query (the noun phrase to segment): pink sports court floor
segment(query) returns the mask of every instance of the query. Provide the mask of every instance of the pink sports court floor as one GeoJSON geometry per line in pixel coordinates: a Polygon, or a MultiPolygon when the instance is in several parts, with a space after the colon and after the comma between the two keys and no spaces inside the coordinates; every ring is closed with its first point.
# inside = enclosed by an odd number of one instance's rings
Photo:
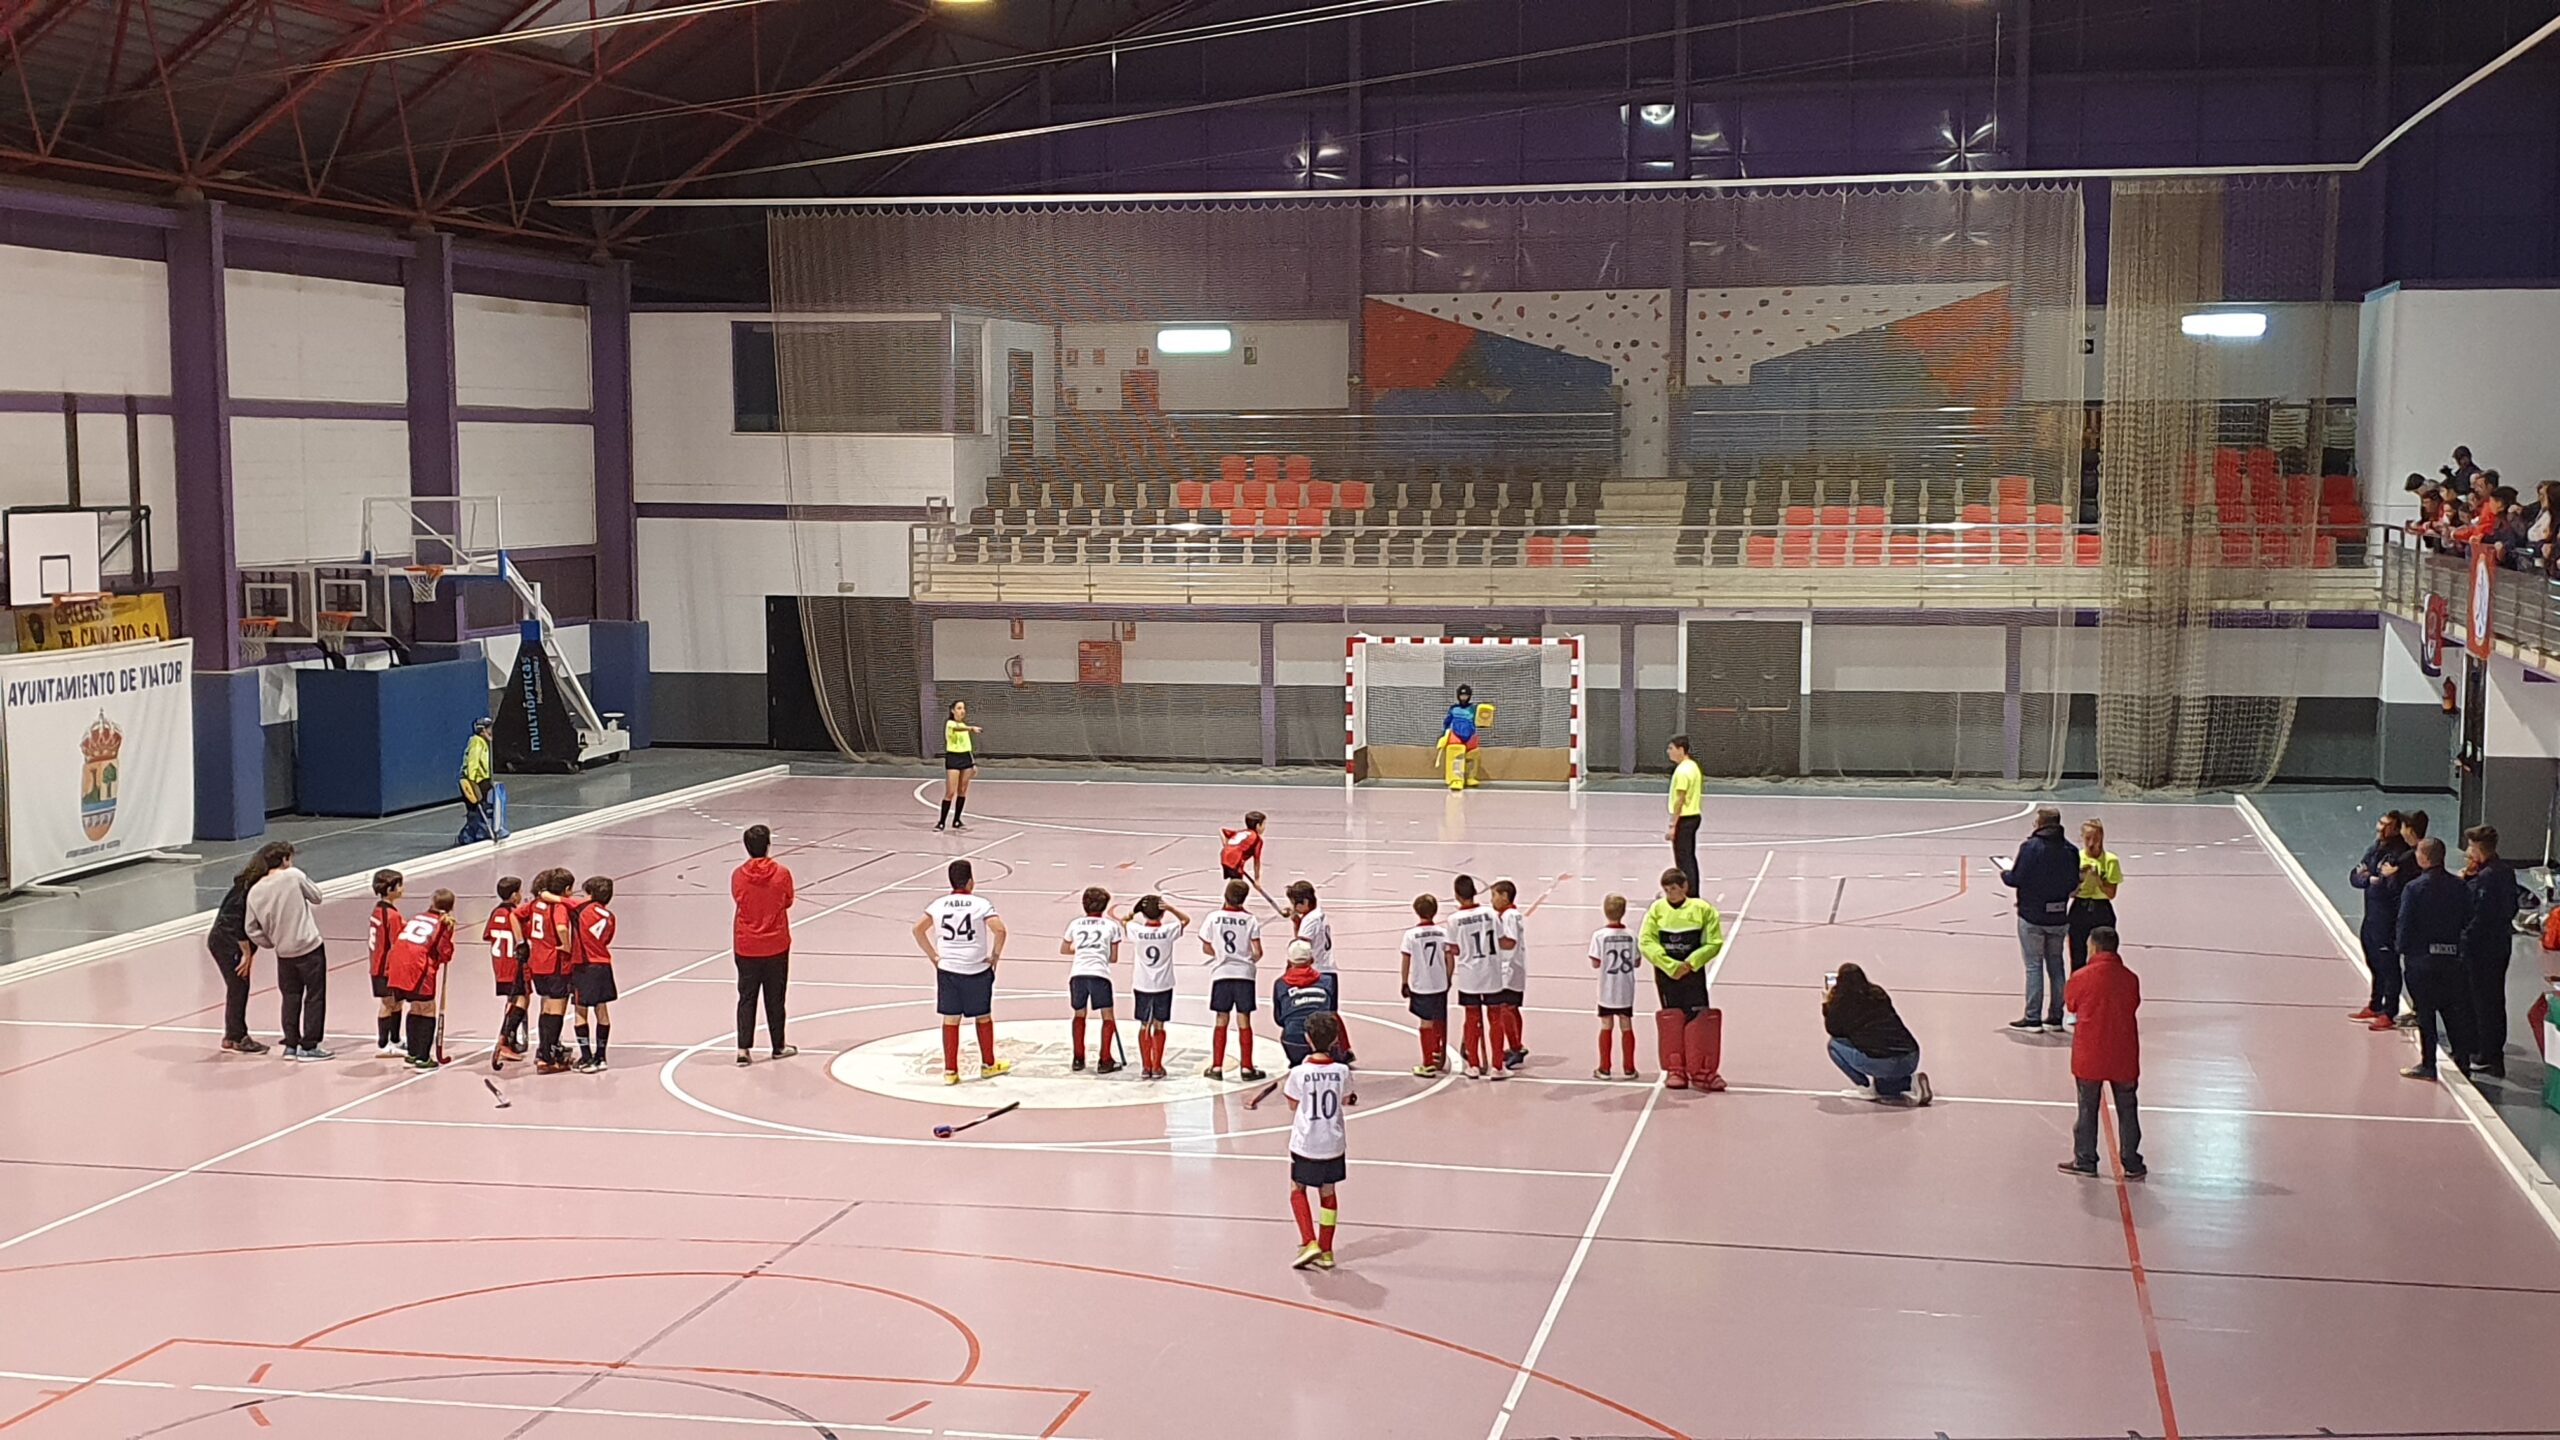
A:
{"type": "MultiPolygon", "coordinates": [[[[330,903],[332,1064],[217,1054],[219,990],[193,931],[0,985],[0,1432],[16,1437],[1080,1436],[1103,1440],[1341,1436],[2037,1437],[2550,1435],[2560,1426],[2560,1241],[2457,1093],[2397,1077],[2406,1047],[2343,1023],[2364,989],[2334,930],[2240,811],[2220,804],[2100,806],[2129,874],[2120,909],[2143,990],[2148,1182],[2058,1176],[2072,1116],[2065,1038],[2013,1036],[2021,973],[2007,896],[1983,857],[2012,850],[2027,827],[2019,797],[1876,799],[1765,793],[1712,799],[1704,882],[1735,937],[1713,986],[1726,1017],[1728,1094],[1669,1092],[1647,1082],[1594,1082],[1594,983],[1583,945],[1609,890],[1644,904],[1666,859],[1656,796],[1012,780],[982,775],[965,835],[931,831],[933,781],[792,776],[606,817],[580,835],[464,853],[413,874],[410,904],[449,884],[474,935],[494,876],[556,865],[618,877],[620,984],[610,1072],[485,1080],[495,1008],[476,947],[456,967],[453,1068],[421,1075],[371,1053],[360,896],[330,903]],[[1216,828],[1252,806],[1271,812],[1269,888],[1303,875],[1323,890],[1362,1066],[1337,1272],[1291,1271],[1284,1105],[1198,1079],[1206,980],[1185,972],[1168,1085],[1067,1073],[1062,930],[1086,884],[1210,904],[1216,828]],[[1412,897],[1460,872],[1516,878],[1533,914],[1527,1074],[1512,1084],[1416,1079],[1393,955],[1412,897]],[[963,854],[1012,929],[997,1006],[1015,1075],[940,1088],[928,972],[906,931],[963,854]],[[727,882],[744,825],[770,822],[798,879],[791,1061],[734,1066],[727,882]],[[1917,1111],[1846,1099],[1822,1048],[1820,977],[1848,959],[1868,965],[1920,1037],[1940,1102],[1917,1111]],[[949,1141],[930,1132],[1014,1099],[1023,1108],[949,1141]]],[[[277,1011],[265,956],[252,1021],[271,1040],[277,1011]]]]}

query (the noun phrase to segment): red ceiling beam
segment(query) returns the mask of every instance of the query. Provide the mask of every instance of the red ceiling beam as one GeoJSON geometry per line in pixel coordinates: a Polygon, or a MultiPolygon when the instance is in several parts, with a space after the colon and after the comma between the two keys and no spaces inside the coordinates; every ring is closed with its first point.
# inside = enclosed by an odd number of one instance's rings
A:
{"type": "MultiPolygon", "coordinates": [[[[297,74],[258,114],[234,130],[228,138],[199,155],[189,169],[202,174],[218,173],[244,148],[295,111],[315,90],[339,77],[340,71],[330,68],[312,68],[297,74]]],[[[359,54],[381,38],[432,9],[435,0],[412,0],[407,4],[386,10],[308,63],[322,67],[359,54]]]]}
{"type": "Polygon", "coordinates": [[[448,208],[482,178],[505,164],[525,146],[543,135],[552,123],[581,104],[599,88],[642,59],[681,36],[703,17],[697,12],[656,28],[642,41],[608,63],[603,58],[610,34],[596,44],[597,68],[572,85],[566,86],[558,97],[511,136],[500,139],[492,153],[484,157],[459,180],[443,187],[430,208],[441,211],[448,208]]]}

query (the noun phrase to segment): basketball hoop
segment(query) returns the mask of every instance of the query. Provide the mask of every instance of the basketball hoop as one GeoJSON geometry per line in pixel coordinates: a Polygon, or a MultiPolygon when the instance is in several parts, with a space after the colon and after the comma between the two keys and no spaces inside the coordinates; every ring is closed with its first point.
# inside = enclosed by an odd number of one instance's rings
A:
{"type": "Polygon", "coordinates": [[[426,565],[422,564],[403,567],[415,603],[423,604],[431,602],[436,598],[439,583],[446,567],[439,565],[426,565]]]}
{"type": "Polygon", "coordinates": [[[343,648],[348,632],[359,617],[355,612],[339,611],[317,611],[314,629],[315,639],[325,648],[343,648]]]}
{"type": "Polygon", "coordinates": [[[263,663],[280,625],[280,617],[253,617],[242,617],[239,623],[241,655],[244,661],[253,665],[263,663]]]}

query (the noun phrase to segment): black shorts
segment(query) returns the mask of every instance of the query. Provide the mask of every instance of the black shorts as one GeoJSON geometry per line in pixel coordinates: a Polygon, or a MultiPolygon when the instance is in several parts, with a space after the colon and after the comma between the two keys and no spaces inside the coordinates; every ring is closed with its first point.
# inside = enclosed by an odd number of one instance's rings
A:
{"type": "Polygon", "coordinates": [[[405,1004],[432,1004],[434,997],[432,990],[418,991],[395,988],[387,988],[384,993],[386,998],[405,1004]]]}
{"type": "Polygon", "coordinates": [[[945,757],[945,770],[950,771],[969,771],[975,768],[974,752],[964,752],[962,753],[947,753],[945,757]]]}
{"type": "Polygon", "coordinates": [[[1091,1010],[1110,1011],[1114,1004],[1113,982],[1109,976],[1079,975],[1069,978],[1069,996],[1072,1008],[1079,1012],[1091,1010]]]}
{"type": "Polygon", "coordinates": [[[1604,1018],[1631,1018],[1634,1012],[1633,1007],[1617,1007],[1601,1006],[1596,1008],[1598,1016],[1604,1018]]]}
{"type": "Polygon", "coordinates": [[[983,1019],[991,1014],[994,973],[992,969],[970,974],[961,974],[937,968],[937,1015],[983,1019]]]}
{"type": "Polygon", "coordinates": [[[1250,883],[1247,872],[1239,867],[1229,866],[1221,864],[1221,872],[1223,880],[1246,880],[1250,883]]]}
{"type": "Polygon", "coordinates": [[[532,985],[534,993],[547,1000],[564,1000],[570,998],[571,988],[570,977],[565,973],[555,972],[550,974],[536,974],[532,976],[532,985]]]}
{"type": "Polygon", "coordinates": [[[1292,1152],[1290,1157],[1291,1165],[1291,1181],[1294,1186],[1319,1188],[1340,1185],[1347,1175],[1347,1156],[1321,1160],[1302,1157],[1292,1152]]]}
{"type": "Polygon", "coordinates": [[[496,981],[494,992],[498,998],[511,999],[522,998],[529,993],[528,975],[520,969],[513,979],[496,981]]]}
{"type": "Polygon", "coordinates": [[[387,975],[382,973],[372,973],[369,978],[372,995],[378,998],[389,998],[391,994],[387,975]]]}
{"type": "Polygon", "coordinates": [[[1494,992],[1461,992],[1459,997],[1461,1006],[1470,1009],[1497,1006],[1504,1003],[1501,991],[1494,992]]]}
{"type": "Polygon", "coordinates": [[[589,964],[580,966],[570,974],[571,988],[576,1004],[589,1008],[610,1003],[618,998],[618,989],[612,965],[589,964]]]}
{"type": "Polygon", "coordinates": [[[1419,1019],[1429,1023],[1445,1025],[1448,1017],[1448,991],[1427,993],[1416,992],[1409,996],[1407,1002],[1409,1012],[1419,1019]]]}
{"type": "Polygon", "coordinates": [[[1523,1006],[1525,1002],[1525,991],[1519,988],[1507,988],[1496,993],[1496,1003],[1515,1008],[1523,1006]]]}
{"type": "Polygon", "coordinates": [[[1175,991],[1169,989],[1160,991],[1133,991],[1134,1016],[1137,1022],[1144,1023],[1149,1022],[1164,1023],[1170,1020],[1175,991]]]}
{"type": "Polygon", "coordinates": [[[1228,978],[1212,980],[1210,999],[1210,1008],[1213,1013],[1223,1014],[1232,1012],[1250,1016],[1256,1009],[1256,981],[1228,978]]]}

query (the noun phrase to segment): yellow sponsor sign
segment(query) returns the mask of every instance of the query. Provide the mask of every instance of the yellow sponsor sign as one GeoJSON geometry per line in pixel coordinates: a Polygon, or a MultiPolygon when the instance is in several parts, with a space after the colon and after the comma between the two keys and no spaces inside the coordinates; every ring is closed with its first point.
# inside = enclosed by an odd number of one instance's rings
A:
{"type": "Polygon", "coordinates": [[[64,650],[138,641],[168,641],[171,637],[165,597],[157,592],[134,595],[107,595],[95,601],[68,602],[50,607],[27,607],[14,611],[17,649],[21,652],[64,650]]]}

